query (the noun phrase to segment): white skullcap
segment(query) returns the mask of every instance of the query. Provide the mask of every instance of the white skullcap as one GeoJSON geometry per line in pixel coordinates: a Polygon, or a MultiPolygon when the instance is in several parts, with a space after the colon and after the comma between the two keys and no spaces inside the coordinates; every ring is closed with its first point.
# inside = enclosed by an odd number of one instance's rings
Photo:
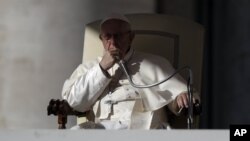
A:
{"type": "Polygon", "coordinates": [[[102,24],[110,20],[117,19],[115,20],[120,20],[126,22],[130,24],[130,20],[129,22],[128,18],[121,14],[115,13],[112,14],[105,18],[101,21],[100,26],[102,26],[102,24]]]}

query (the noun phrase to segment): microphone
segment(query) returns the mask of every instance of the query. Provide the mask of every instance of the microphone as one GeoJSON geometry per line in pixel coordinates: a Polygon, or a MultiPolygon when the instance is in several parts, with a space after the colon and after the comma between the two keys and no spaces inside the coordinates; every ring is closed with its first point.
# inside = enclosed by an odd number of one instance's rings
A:
{"type": "Polygon", "coordinates": [[[114,57],[116,61],[120,61],[120,59],[121,61],[120,56],[114,56],[114,57]]]}

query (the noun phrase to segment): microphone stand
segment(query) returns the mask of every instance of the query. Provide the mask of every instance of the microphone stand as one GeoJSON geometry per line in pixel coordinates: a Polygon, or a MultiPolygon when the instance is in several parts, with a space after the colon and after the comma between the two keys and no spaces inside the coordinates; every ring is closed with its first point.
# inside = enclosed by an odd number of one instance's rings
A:
{"type": "Polygon", "coordinates": [[[193,83],[192,78],[192,72],[190,68],[189,72],[188,85],[187,83],[188,95],[189,100],[188,103],[188,110],[187,125],[188,129],[192,129],[193,127],[193,101],[192,103],[193,95],[193,85],[192,87],[193,83]]]}

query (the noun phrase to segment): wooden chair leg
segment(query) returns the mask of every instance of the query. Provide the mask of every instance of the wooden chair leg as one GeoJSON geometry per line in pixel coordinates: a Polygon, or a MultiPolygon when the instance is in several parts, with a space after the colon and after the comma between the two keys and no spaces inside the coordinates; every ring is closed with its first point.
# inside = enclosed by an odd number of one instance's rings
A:
{"type": "Polygon", "coordinates": [[[58,129],[66,129],[67,117],[68,116],[62,115],[58,115],[58,125],[59,123],[58,129]]]}

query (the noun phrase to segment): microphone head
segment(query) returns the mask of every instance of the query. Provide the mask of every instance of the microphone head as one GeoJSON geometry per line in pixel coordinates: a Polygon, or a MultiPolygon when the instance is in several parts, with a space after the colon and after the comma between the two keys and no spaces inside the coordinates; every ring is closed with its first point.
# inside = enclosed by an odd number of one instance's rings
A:
{"type": "Polygon", "coordinates": [[[121,60],[119,56],[115,56],[115,58],[114,56],[115,60],[120,61],[121,60]]]}

